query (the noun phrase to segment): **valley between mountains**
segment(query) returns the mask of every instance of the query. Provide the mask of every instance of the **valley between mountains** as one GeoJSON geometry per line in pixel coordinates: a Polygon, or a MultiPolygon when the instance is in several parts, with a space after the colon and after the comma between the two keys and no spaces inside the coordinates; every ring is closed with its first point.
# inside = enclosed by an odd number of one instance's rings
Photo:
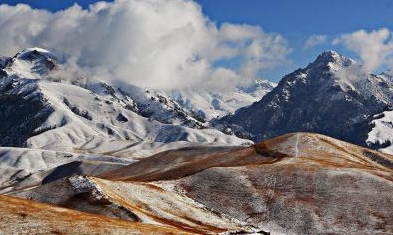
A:
{"type": "Polygon", "coordinates": [[[206,89],[158,90],[107,80],[95,80],[67,67],[68,56],[40,48],[28,48],[11,57],[0,57],[0,234],[382,234],[393,234],[393,145],[393,81],[388,72],[377,75],[360,73],[358,79],[349,78],[344,72],[358,68],[356,61],[332,51],[324,52],[308,65],[287,75],[277,84],[264,80],[256,80],[251,84],[219,92],[206,89]]]}

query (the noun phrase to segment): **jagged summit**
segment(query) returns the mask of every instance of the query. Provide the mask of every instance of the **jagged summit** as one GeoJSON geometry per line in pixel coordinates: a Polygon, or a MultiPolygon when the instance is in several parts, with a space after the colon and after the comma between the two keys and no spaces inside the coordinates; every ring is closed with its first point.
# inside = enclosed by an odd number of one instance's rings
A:
{"type": "Polygon", "coordinates": [[[347,87],[353,87],[354,86],[350,80],[340,74],[342,72],[344,73],[350,69],[356,70],[360,68],[356,67],[351,67],[356,64],[356,61],[348,57],[342,55],[335,51],[329,50],[323,52],[316,57],[314,61],[310,63],[304,68],[300,68],[291,73],[286,75],[280,80],[279,85],[284,86],[291,87],[298,83],[314,83],[315,86],[325,87],[338,85],[344,89],[347,87]]]}
{"type": "Polygon", "coordinates": [[[323,51],[317,58],[318,59],[325,59],[333,61],[338,59],[343,56],[338,53],[338,52],[331,50],[325,50],[327,51],[323,51]]]}
{"type": "Polygon", "coordinates": [[[338,71],[340,69],[356,64],[356,61],[348,57],[342,55],[335,51],[330,50],[328,50],[319,55],[318,55],[314,62],[310,63],[307,68],[318,67],[327,67],[332,70],[334,71],[338,71]]]}

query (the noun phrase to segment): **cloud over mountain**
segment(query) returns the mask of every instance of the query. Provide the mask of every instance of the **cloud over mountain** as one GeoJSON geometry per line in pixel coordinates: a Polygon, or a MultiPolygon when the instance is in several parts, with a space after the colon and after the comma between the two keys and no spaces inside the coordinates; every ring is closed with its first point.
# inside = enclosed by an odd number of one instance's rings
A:
{"type": "Polygon", "coordinates": [[[15,6],[0,5],[0,54],[11,55],[24,48],[35,46],[58,50],[74,56],[77,63],[85,72],[111,80],[125,80],[143,86],[162,88],[175,88],[187,86],[215,86],[224,87],[246,83],[256,77],[260,69],[273,67],[285,62],[291,50],[281,35],[264,32],[260,26],[240,25],[225,23],[218,25],[204,15],[200,6],[193,1],[179,0],[168,1],[136,0],[117,0],[112,3],[100,2],[92,5],[86,10],[76,4],[64,10],[53,13],[43,10],[33,9],[27,5],[19,4],[15,6]]]}
{"type": "Polygon", "coordinates": [[[367,72],[374,72],[378,69],[385,66],[390,67],[393,65],[393,41],[392,32],[385,28],[380,29],[371,31],[360,30],[353,32],[344,34],[337,38],[333,40],[333,44],[336,45],[341,44],[351,51],[355,53],[360,57],[362,64],[363,69],[367,72]]]}

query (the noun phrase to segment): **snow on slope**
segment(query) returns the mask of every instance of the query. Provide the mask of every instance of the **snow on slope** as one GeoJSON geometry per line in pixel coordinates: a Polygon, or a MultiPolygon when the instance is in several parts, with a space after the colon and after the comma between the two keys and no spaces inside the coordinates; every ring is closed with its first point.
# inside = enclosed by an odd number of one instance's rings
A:
{"type": "Polygon", "coordinates": [[[26,146],[42,148],[58,146],[72,146],[79,148],[93,146],[112,140],[127,140],[131,142],[139,142],[145,140],[149,140],[153,142],[162,142],[167,143],[177,141],[202,142],[218,142],[223,143],[232,142],[239,145],[242,141],[234,137],[225,135],[215,130],[210,129],[198,130],[170,124],[163,124],[157,121],[144,118],[135,113],[105,99],[82,88],[65,84],[56,84],[52,82],[44,81],[39,81],[39,88],[55,110],[44,123],[40,127],[40,129],[49,129],[55,126],[59,127],[45,132],[36,137],[31,137],[28,141],[26,146]]]}
{"type": "MultiPolygon", "coordinates": [[[[389,107],[386,111],[373,115],[372,119],[370,122],[371,130],[368,134],[367,138],[367,142],[368,146],[379,150],[385,153],[393,154],[393,148],[392,144],[393,140],[393,110],[392,112],[393,107],[389,107]]],[[[393,81],[393,69],[386,70],[377,76],[383,79],[393,81]]]]}
{"type": "Polygon", "coordinates": [[[193,230],[199,234],[327,234],[390,234],[393,229],[393,212],[390,208],[393,202],[393,156],[384,154],[321,135],[308,133],[292,133],[248,147],[209,148],[205,146],[164,152],[116,170],[94,177],[73,177],[52,182],[39,187],[21,192],[10,192],[11,195],[38,201],[127,220],[164,224],[193,230]],[[231,230],[225,233],[219,230],[231,230]]]}
{"type": "Polygon", "coordinates": [[[214,91],[202,88],[194,89],[188,89],[165,91],[159,91],[174,99],[179,104],[186,109],[191,110],[202,118],[208,120],[226,115],[234,112],[238,109],[249,105],[260,100],[263,96],[272,90],[277,84],[266,80],[259,80],[259,79],[250,85],[243,87],[235,87],[228,90],[214,91]]]}
{"type": "Polygon", "coordinates": [[[32,170],[32,171],[41,170],[45,170],[53,168],[74,161],[80,161],[84,160],[97,161],[127,164],[134,162],[134,161],[126,159],[121,159],[114,157],[102,155],[89,155],[79,154],[68,152],[63,152],[47,150],[37,149],[20,148],[8,147],[0,147],[0,168],[8,168],[32,170]]]}
{"type": "Polygon", "coordinates": [[[16,75],[20,77],[34,79],[38,79],[45,75],[46,75],[56,67],[56,64],[60,59],[52,53],[44,49],[38,48],[29,48],[19,53],[13,58],[11,60],[11,65],[6,68],[6,72],[10,75],[16,75]]]}
{"type": "Polygon", "coordinates": [[[40,185],[43,180],[46,181],[75,174],[82,174],[93,175],[100,174],[108,170],[114,170],[122,166],[135,162],[135,160],[127,159],[120,159],[116,157],[102,155],[86,154],[81,154],[38,149],[19,148],[7,147],[0,147],[0,193],[40,185]]]}
{"type": "Polygon", "coordinates": [[[119,87],[112,86],[104,82],[94,82],[90,81],[87,85],[86,88],[114,102],[117,102],[123,105],[124,107],[133,111],[144,117],[167,124],[175,124],[199,129],[208,127],[203,120],[198,119],[196,115],[180,106],[179,104],[163,94],[156,91],[145,89],[129,84],[119,84],[119,87]]]}
{"type": "Polygon", "coordinates": [[[332,51],[326,51],[317,57],[315,61],[304,68],[298,69],[284,77],[274,89],[260,100],[250,106],[237,110],[234,115],[228,115],[215,122],[216,127],[225,130],[230,130],[238,135],[250,138],[257,142],[291,132],[302,131],[320,133],[360,145],[366,146],[368,132],[371,131],[370,118],[374,115],[390,109],[393,105],[393,81],[371,74],[364,74],[354,60],[332,51]]]}
{"type": "MultiPolygon", "coordinates": [[[[154,100],[144,92],[137,93],[137,88],[129,89],[126,85],[121,99],[116,99],[115,94],[107,91],[111,90],[109,85],[105,86],[106,91],[97,89],[97,86],[92,85],[89,90],[76,85],[50,80],[51,72],[61,69],[61,60],[57,60],[57,56],[43,49],[33,48],[24,51],[16,55],[3,70],[9,75],[0,82],[3,101],[1,105],[0,118],[4,121],[1,146],[21,146],[62,151],[93,151],[98,148],[103,152],[102,146],[109,146],[111,151],[118,150],[134,144],[149,142],[169,143],[178,141],[229,144],[247,144],[251,142],[227,135],[213,129],[194,129],[177,125],[184,123],[179,119],[173,118],[177,123],[162,120],[175,110],[178,114],[183,112],[180,107],[174,107],[175,103],[165,102],[147,103],[148,99],[154,100]],[[126,93],[127,92],[134,96],[139,95],[139,103],[135,103],[126,93]],[[139,112],[144,109],[151,113],[148,118],[142,117],[139,112]],[[141,104],[142,98],[145,103],[141,104]]],[[[184,113],[182,121],[192,119],[184,113]]],[[[117,89],[117,97],[121,91],[117,89]]]]}
{"type": "Polygon", "coordinates": [[[73,174],[92,175],[109,170],[114,170],[121,165],[130,163],[161,151],[183,147],[197,146],[201,144],[208,145],[247,145],[252,142],[227,135],[217,130],[207,128],[205,124],[192,117],[189,112],[167,97],[130,85],[123,85],[121,89],[102,82],[90,82],[78,73],[67,73],[62,57],[41,48],[32,48],[23,51],[12,58],[1,58],[0,65],[0,141],[0,167],[0,193],[38,185],[42,182],[68,176],[73,174]]]}
{"type": "Polygon", "coordinates": [[[384,153],[393,154],[393,148],[392,144],[393,140],[393,111],[386,111],[379,114],[374,115],[373,119],[371,122],[372,130],[368,133],[367,144],[371,147],[378,149],[384,153]]]}

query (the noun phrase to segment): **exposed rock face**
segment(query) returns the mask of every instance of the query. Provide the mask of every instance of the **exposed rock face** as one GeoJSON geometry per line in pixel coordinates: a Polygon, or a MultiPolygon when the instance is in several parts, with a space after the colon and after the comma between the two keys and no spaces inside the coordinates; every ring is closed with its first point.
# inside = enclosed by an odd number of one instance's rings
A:
{"type": "Polygon", "coordinates": [[[273,90],[251,106],[239,109],[235,114],[224,117],[215,122],[216,126],[223,129],[231,128],[233,132],[241,136],[250,138],[257,142],[295,131],[303,131],[320,133],[349,142],[365,146],[367,137],[372,128],[371,120],[373,115],[390,109],[392,105],[393,89],[392,81],[381,76],[363,74],[356,70],[356,64],[352,59],[342,56],[332,51],[327,51],[322,54],[313,62],[303,69],[299,69],[285,76],[273,90]]]}
{"type": "Polygon", "coordinates": [[[393,211],[391,207],[393,200],[393,156],[364,148],[321,135],[304,133],[295,133],[268,140],[250,147],[198,147],[167,151],[95,177],[74,178],[52,182],[41,187],[10,194],[65,206],[71,208],[129,220],[170,226],[191,232],[213,234],[218,232],[233,233],[242,231],[246,234],[254,232],[277,234],[388,234],[393,233],[393,211]],[[54,188],[60,188],[64,191],[55,197],[50,196],[54,188]],[[85,198],[78,196],[81,192],[87,194],[85,198]]]}

